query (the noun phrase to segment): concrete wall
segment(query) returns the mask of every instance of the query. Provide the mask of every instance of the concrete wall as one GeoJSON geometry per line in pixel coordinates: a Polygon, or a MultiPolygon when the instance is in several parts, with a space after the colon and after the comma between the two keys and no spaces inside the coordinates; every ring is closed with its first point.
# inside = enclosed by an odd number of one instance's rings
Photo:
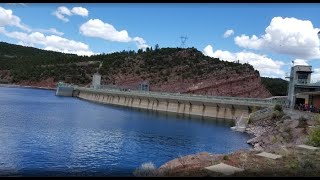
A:
{"type": "Polygon", "coordinates": [[[98,93],[80,90],[77,94],[77,97],[82,99],[105,104],[117,105],[122,106],[136,108],[144,109],[168,113],[175,113],[182,114],[186,116],[195,116],[208,117],[222,119],[234,119],[239,118],[242,114],[248,117],[249,111],[248,106],[223,104],[209,103],[194,102],[185,100],[185,101],[152,98],[148,97],[138,97],[127,95],[119,95],[104,93],[98,93]]]}
{"type": "Polygon", "coordinates": [[[56,91],[56,95],[59,96],[67,96],[72,97],[74,92],[74,91],[73,87],[57,87],[56,91]]]}

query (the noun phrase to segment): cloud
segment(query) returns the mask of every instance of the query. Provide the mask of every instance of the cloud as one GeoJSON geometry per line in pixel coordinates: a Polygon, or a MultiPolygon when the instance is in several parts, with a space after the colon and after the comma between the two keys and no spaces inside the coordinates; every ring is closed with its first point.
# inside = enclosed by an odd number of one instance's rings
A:
{"type": "Polygon", "coordinates": [[[10,26],[14,26],[26,31],[31,31],[30,28],[25,25],[21,23],[21,21],[19,17],[14,15],[12,11],[13,10],[7,9],[3,9],[5,8],[0,7],[0,27],[10,26]]]}
{"type": "Polygon", "coordinates": [[[127,31],[125,30],[117,31],[111,24],[105,23],[99,19],[91,19],[86,22],[80,26],[80,33],[88,37],[95,37],[103,39],[108,41],[119,42],[135,42],[138,48],[144,49],[147,47],[149,47],[144,39],[140,37],[136,37],[132,38],[129,36],[127,31]]]}
{"type": "Polygon", "coordinates": [[[88,16],[88,12],[89,13],[87,9],[82,7],[73,7],[70,11],[67,7],[63,6],[59,6],[61,7],[58,7],[56,11],[53,12],[53,15],[57,17],[59,19],[65,22],[68,22],[69,20],[66,16],[78,15],[84,17],[88,16]]]}
{"type": "Polygon", "coordinates": [[[138,49],[146,49],[147,47],[151,47],[145,43],[147,42],[142,38],[140,37],[136,37],[132,39],[134,40],[132,41],[135,41],[138,49]]]}
{"type": "Polygon", "coordinates": [[[235,37],[235,42],[238,46],[250,49],[260,49],[263,43],[263,40],[258,38],[256,35],[253,35],[250,39],[250,37],[243,34],[239,37],[240,36],[235,37]]]}
{"type": "Polygon", "coordinates": [[[307,60],[301,59],[295,59],[294,61],[294,65],[309,65],[307,62],[307,60]]]}
{"type": "Polygon", "coordinates": [[[89,12],[88,11],[86,8],[80,7],[75,7],[73,8],[72,8],[71,12],[75,15],[84,16],[82,17],[87,17],[89,12]]]}
{"type": "Polygon", "coordinates": [[[281,61],[274,60],[270,58],[269,59],[266,55],[256,54],[252,52],[244,52],[231,53],[233,52],[219,50],[213,51],[213,46],[209,45],[204,48],[203,53],[205,55],[223,60],[232,62],[240,60],[238,61],[241,63],[248,63],[252,65],[253,67],[259,71],[261,76],[274,77],[278,77],[283,78],[285,77],[285,73],[282,69],[281,71],[281,66],[285,65],[285,63],[281,61]]]}
{"type": "Polygon", "coordinates": [[[60,36],[64,34],[64,33],[58,31],[54,28],[46,29],[33,29],[22,23],[21,22],[20,18],[14,15],[13,14],[12,10],[8,10],[1,7],[0,8],[0,27],[10,26],[14,26],[26,31],[30,32],[33,31],[37,31],[47,33],[55,34],[60,35],[60,36]]]}
{"type": "Polygon", "coordinates": [[[247,35],[243,34],[234,38],[235,43],[239,46],[244,48],[260,50],[266,50],[277,53],[282,54],[290,55],[296,58],[307,59],[309,58],[318,59],[320,58],[320,52],[319,48],[320,42],[317,34],[320,29],[314,27],[311,21],[307,20],[302,20],[294,18],[290,18],[274,17],[271,21],[269,25],[265,30],[265,34],[258,37],[256,35],[252,35],[251,38],[247,35]]]}
{"type": "Polygon", "coordinates": [[[64,33],[59,31],[54,28],[49,28],[51,29],[37,29],[33,31],[38,31],[43,33],[54,34],[61,36],[65,34],[64,33]]]}
{"type": "Polygon", "coordinates": [[[315,83],[316,82],[320,81],[320,68],[315,68],[314,71],[314,73],[312,73],[311,78],[311,82],[315,83]]]}
{"type": "Polygon", "coordinates": [[[223,37],[226,38],[227,38],[234,34],[234,30],[230,29],[231,30],[227,30],[224,34],[223,37]]]}
{"type": "Polygon", "coordinates": [[[80,33],[81,33],[86,36],[91,37],[98,37],[109,41],[124,42],[130,42],[131,40],[126,30],[117,31],[111,24],[105,23],[98,19],[90,19],[90,20],[80,26],[80,33]]]}
{"type": "Polygon", "coordinates": [[[22,45],[30,46],[35,47],[35,45],[40,45],[44,46],[44,49],[49,50],[57,51],[67,53],[71,53],[81,55],[85,55],[89,56],[95,54],[90,50],[88,45],[77,41],[71,40],[54,35],[45,36],[45,35],[39,32],[33,32],[28,34],[23,32],[8,32],[3,27],[0,31],[0,32],[8,37],[19,40],[19,44],[22,45]]]}
{"type": "Polygon", "coordinates": [[[63,15],[66,15],[71,16],[71,12],[67,7],[61,6],[62,7],[58,7],[58,9],[52,14],[54,15],[59,19],[65,22],[67,22],[70,20],[63,15]]]}

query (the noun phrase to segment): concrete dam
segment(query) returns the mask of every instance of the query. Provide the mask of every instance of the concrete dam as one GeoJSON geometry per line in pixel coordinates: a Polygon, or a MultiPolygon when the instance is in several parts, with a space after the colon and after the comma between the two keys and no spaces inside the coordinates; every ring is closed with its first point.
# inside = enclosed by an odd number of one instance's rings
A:
{"type": "Polygon", "coordinates": [[[61,87],[57,87],[56,95],[69,96],[78,97],[78,98],[104,104],[116,105],[121,106],[144,109],[153,111],[157,111],[167,113],[177,113],[186,116],[194,116],[207,117],[219,119],[236,119],[242,116],[247,116],[254,111],[268,107],[273,107],[276,102],[271,98],[267,99],[245,98],[230,97],[208,96],[189,94],[168,93],[144,91],[123,91],[111,89],[100,89],[77,87],[61,87]]]}

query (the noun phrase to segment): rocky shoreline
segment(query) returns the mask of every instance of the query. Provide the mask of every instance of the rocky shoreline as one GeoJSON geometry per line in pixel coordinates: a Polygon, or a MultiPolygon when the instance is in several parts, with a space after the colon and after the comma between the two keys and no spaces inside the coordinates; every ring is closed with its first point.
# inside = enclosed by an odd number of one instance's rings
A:
{"type": "MultiPolygon", "coordinates": [[[[271,113],[268,118],[261,121],[251,122],[247,127],[244,133],[252,134],[254,138],[248,140],[247,143],[253,146],[251,149],[238,150],[238,151],[228,154],[214,154],[207,152],[203,152],[196,154],[189,155],[171,160],[153,171],[147,176],[209,176],[208,172],[203,169],[205,167],[222,162],[230,165],[241,166],[247,170],[245,175],[249,175],[251,170],[259,166],[259,169],[254,171],[260,171],[261,175],[266,172],[269,172],[265,175],[272,175],[278,173],[282,173],[287,171],[287,164],[293,163],[300,163],[297,159],[302,159],[307,155],[295,149],[296,145],[305,144],[307,141],[307,136],[312,126],[316,124],[313,118],[315,114],[306,112],[290,111],[285,111],[285,115],[278,119],[274,120],[271,113]],[[256,157],[255,154],[264,151],[274,153],[282,153],[289,157],[281,162],[272,166],[270,163],[256,157]]],[[[320,152],[314,156],[320,159],[320,152]]],[[[212,176],[222,176],[218,174],[209,175],[212,176]]],[[[289,173],[290,174],[294,173],[294,171],[289,173]]]]}

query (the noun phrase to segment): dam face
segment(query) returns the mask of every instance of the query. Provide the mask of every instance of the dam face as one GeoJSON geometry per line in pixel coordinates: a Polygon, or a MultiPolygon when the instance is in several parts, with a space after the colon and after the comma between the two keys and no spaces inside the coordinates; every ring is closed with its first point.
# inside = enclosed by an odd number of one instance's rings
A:
{"type": "Polygon", "coordinates": [[[86,100],[91,101],[98,103],[115,105],[136,108],[162,112],[167,113],[177,113],[186,116],[194,116],[207,117],[219,119],[234,119],[238,118],[242,115],[248,116],[251,112],[253,108],[261,108],[258,106],[250,105],[250,103],[241,103],[243,104],[235,103],[229,103],[222,100],[216,102],[212,100],[201,100],[191,97],[185,97],[181,96],[173,97],[162,95],[160,96],[148,95],[148,93],[137,93],[129,92],[94,90],[86,88],[78,88],[73,92],[73,96],[86,100]]]}

